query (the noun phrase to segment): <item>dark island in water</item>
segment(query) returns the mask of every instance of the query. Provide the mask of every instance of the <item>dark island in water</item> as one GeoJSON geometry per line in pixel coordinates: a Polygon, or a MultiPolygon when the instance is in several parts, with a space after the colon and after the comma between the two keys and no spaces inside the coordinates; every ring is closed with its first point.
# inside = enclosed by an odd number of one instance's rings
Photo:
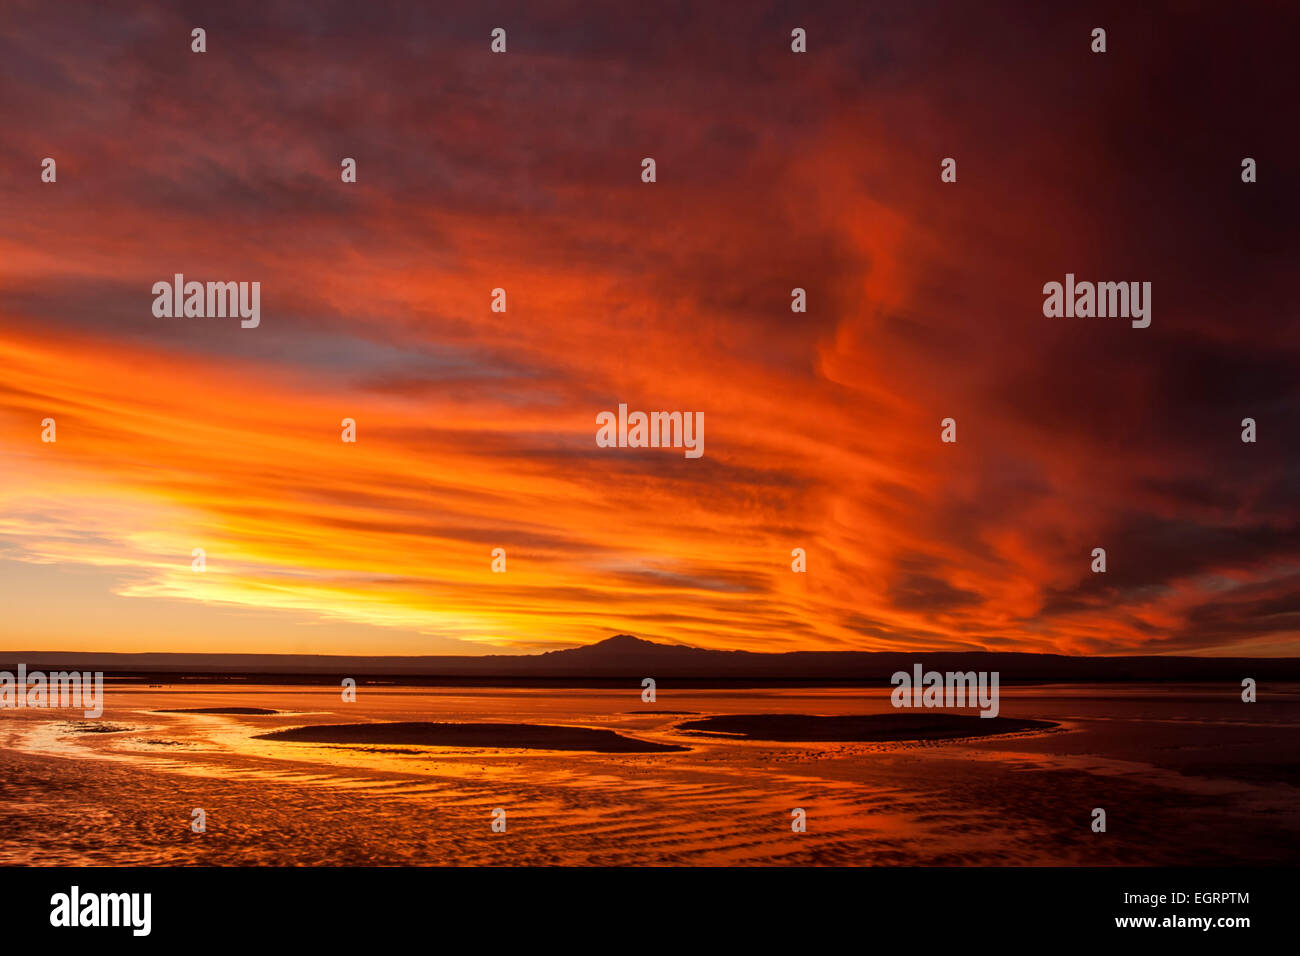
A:
{"type": "Polygon", "coordinates": [[[763,741],[790,742],[889,742],[944,740],[1053,729],[1059,725],[1050,721],[996,717],[988,718],[957,714],[884,713],[863,715],[818,716],[797,714],[767,714],[721,715],[683,722],[677,726],[678,730],[704,735],[763,741]]]}
{"type": "Polygon", "coordinates": [[[377,722],[373,723],[320,725],[290,728],[261,735],[257,739],[307,743],[367,745],[406,745],[469,748],[522,749],[611,753],[652,753],[683,752],[689,748],[640,740],[624,736],[613,731],[580,727],[509,723],[377,722]]]}

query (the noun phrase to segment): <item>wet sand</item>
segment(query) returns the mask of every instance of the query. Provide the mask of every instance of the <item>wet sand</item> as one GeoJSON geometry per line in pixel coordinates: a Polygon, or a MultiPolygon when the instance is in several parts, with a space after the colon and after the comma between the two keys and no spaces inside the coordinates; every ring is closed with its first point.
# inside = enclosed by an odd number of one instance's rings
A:
{"type": "Polygon", "coordinates": [[[623,736],[612,731],[580,727],[506,723],[464,723],[396,722],[303,726],[258,735],[257,739],[293,742],[333,744],[395,744],[440,747],[576,751],[618,754],[683,752],[690,748],[639,740],[623,736]]]}
{"type": "Polygon", "coordinates": [[[691,710],[696,716],[893,714],[887,689],[659,689],[659,703],[639,708],[641,689],[361,687],[355,701],[343,702],[337,688],[254,686],[114,687],[100,721],[82,721],[80,711],[0,710],[0,864],[63,865],[1018,865],[1056,866],[1291,865],[1300,857],[1300,794],[1293,771],[1300,763],[1300,685],[1261,686],[1259,703],[1244,704],[1236,687],[1113,684],[1001,689],[1001,717],[1058,723],[1054,730],[957,739],[859,742],[766,741],[682,731],[683,717],[654,710],[691,710]],[[260,739],[272,730],[365,722],[525,723],[607,729],[625,737],[688,748],[680,752],[636,753],[385,745],[348,746],[260,739]],[[276,708],[278,714],[158,714],[158,710],[276,708]],[[1091,831],[1095,807],[1107,809],[1109,832],[1091,831]],[[508,810],[508,832],[491,829],[494,807],[508,810]],[[193,808],[207,811],[207,832],[190,831],[193,808]],[[807,832],[791,832],[791,810],[807,812],[807,832]],[[87,724],[113,732],[83,733],[87,724]]]}
{"type": "Polygon", "coordinates": [[[963,739],[1051,729],[1058,726],[1055,722],[998,717],[986,718],[973,715],[949,714],[888,713],[884,714],[816,716],[797,714],[767,714],[719,715],[678,724],[678,730],[712,736],[725,736],[748,740],[787,742],[895,742],[963,739]]]}

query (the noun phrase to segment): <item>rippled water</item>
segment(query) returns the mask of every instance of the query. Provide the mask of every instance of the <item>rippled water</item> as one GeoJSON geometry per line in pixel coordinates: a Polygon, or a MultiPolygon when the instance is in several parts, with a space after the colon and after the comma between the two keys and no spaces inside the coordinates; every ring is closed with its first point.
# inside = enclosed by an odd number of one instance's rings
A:
{"type": "Polygon", "coordinates": [[[1233,686],[1085,685],[1002,689],[1001,715],[1059,721],[1060,730],[1042,734],[927,744],[774,744],[692,736],[674,729],[686,716],[737,713],[865,714],[890,710],[887,694],[853,689],[660,690],[657,704],[641,703],[639,687],[630,690],[360,687],[356,703],[342,703],[338,689],[216,685],[159,688],[110,686],[101,720],[88,722],[72,711],[0,710],[0,863],[71,864],[1144,864],[1295,863],[1300,841],[1300,685],[1263,686],[1258,704],[1243,704],[1233,686]],[[278,727],[369,721],[495,721],[581,725],[689,747],[689,752],[632,755],[308,744],[254,739],[278,727]],[[161,708],[238,707],[284,710],[273,716],[163,714],[161,708]],[[1091,832],[1092,809],[1107,810],[1107,833],[1091,832]],[[193,808],[206,810],[207,833],[190,832],[193,808]],[[806,810],[807,833],[791,832],[791,810],[806,810]],[[492,833],[491,812],[506,809],[507,833],[492,833]]]}

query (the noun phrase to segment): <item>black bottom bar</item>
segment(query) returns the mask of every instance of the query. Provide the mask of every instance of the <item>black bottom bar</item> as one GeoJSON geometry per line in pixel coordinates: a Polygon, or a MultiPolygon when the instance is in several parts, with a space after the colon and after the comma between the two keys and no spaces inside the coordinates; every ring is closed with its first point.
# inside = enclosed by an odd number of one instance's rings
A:
{"type": "Polygon", "coordinates": [[[450,946],[477,941],[499,945],[515,940],[530,945],[579,937],[640,947],[752,940],[767,951],[775,945],[830,946],[828,934],[847,934],[863,943],[1014,939],[1030,932],[1044,942],[1100,938],[1154,942],[1197,939],[1227,947],[1259,930],[1284,932],[1296,870],[1255,868],[673,869],[161,869],[34,868],[0,870],[6,941],[34,938],[80,944],[112,940],[128,945],[213,943],[366,945],[422,939],[450,946]],[[136,937],[133,927],[143,928],[143,905],[118,896],[101,908],[106,922],[118,911],[119,926],[52,926],[50,916],[69,923],[74,885],[82,918],[99,920],[103,894],[149,893],[149,935],[136,937]]]}

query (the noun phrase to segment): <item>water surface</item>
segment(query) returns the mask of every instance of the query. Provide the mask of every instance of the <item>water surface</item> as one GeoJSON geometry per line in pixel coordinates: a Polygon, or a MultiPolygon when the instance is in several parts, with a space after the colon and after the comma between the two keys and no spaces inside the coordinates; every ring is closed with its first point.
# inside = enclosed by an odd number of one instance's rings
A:
{"type": "Polygon", "coordinates": [[[359,687],[356,703],[344,703],[335,688],[217,685],[154,688],[107,686],[104,715],[94,722],[73,711],[0,710],[0,863],[11,864],[932,864],[1186,864],[1295,863],[1300,843],[1300,685],[1261,686],[1259,703],[1243,704],[1232,686],[1067,685],[1002,689],[1001,716],[1055,722],[1059,728],[983,739],[897,743],[787,743],[702,736],[677,729],[684,721],[722,714],[861,714],[891,712],[887,692],[841,689],[664,690],[655,704],[640,702],[640,690],[359,687]],[[488,748],[320,744],[261,739],[281,728],[370,721],[531,723],[596,729],[688,750],[659,753],[596,753],[488,748]],[[190,832],[193,808],[206,811],[207,833],[190,832]],[[1107,812],[1107,833],[1091,832],[1092,810],[1107,812]],[[806,811],[807,833],[791,832],[793,809],[806,811]],[[492,810],[506,809],[507,832],[492,832],[492,810]],[[178,712],[258,707],[274,714],[178,712]]]}

